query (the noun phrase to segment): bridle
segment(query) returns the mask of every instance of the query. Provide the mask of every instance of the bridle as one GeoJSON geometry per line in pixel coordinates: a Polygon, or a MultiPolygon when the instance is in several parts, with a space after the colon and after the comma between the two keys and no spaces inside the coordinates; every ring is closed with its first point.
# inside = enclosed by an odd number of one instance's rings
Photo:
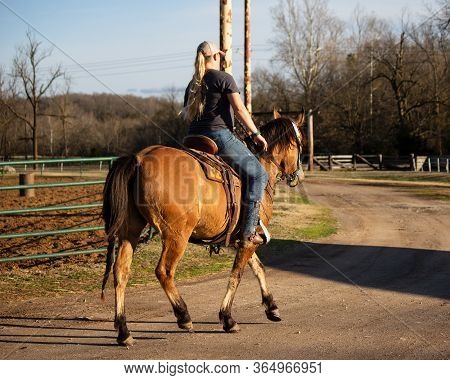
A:
{"type": "Polygon", "coordinates": [[[297,163],[297,167],[295,171],[291,173],[286,173],[280,164],[276,162],[272,154],[267,154],[263,155],[263,158],[269,161],[275,165],[279,170],[277,177],[277,182],[281,181],[286,179],[287,182],[290,187],[296,187],[300,181],[300,175],[301,173],[303,178],[303,171],[301,159],[302,147],[301,139],[301,135],[297,125],[292,119],[289,119],[293,128],[295,132],[296,138],[296,142],[298,154],[297,163]]]}

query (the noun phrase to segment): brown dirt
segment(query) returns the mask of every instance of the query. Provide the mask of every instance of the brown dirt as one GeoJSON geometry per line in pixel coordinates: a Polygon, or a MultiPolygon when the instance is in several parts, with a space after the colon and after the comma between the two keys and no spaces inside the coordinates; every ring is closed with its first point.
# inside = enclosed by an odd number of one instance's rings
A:
{"type": "Polygon", "coordinates": [[[423,197],[406,188],[335,182],[329,179],[308,178],[305,188],[311,200],[332,209],[339,223],[338,234],[311,243],[275,238],[271,244],[262,250],[261,255],[267,267],[267,277],[282,314],[283,322],[273,323],[266,320],[261,306],[258,284],[247,269],[234,304],[234,316],[240,322],[242,330],[239,334],[225,334],[218,323],[217,313],[227,282],[227,276],[217,275],[198,281],[182,281],[179,286],[193,318],[196,332],[191,334],[178,330],[168,302],[162,290],[156,286],[128,290],[127,299],[129,325],[138,344],[128,350],[117,347],[112,323],[114,302],[111,293],[105,303],[100,302],[97,294],[84,294],[80,296],[40,297],[22,302],[7,301],[0,306],[0,351],[5,359],[330,359],[450,359],[450,234],[450,205],[448,201],[423,197]]]}
{"type": "MultiPolygon", "coordinates": [[[[68,211],[38,212],[19,215],[0,216],[0,230],[2,234],[7,233],[32,232],[82,227],[98,226],[102,225],[99,208],[68,211]]],[[[105,246],[103,230],[87,232],[30,238],[0,239],[0,257],[18,256],[42,253],[51,253],[70,250],[97,248],[105,246]]],[[[18,190],[0,192],[0,209],[4,210],[61,205],[75,205],[101,202],[102,196],[102,185],[35,189],[36,196],[31,198],[19,197],[18,190]]],[[[88,180],[93,180],[96,178],[87,178],[57,177],[53,178],[36,176],[36,183],[65,182],[74,182],[88,180]]],[[[0,271],[30,266],[30,262],[19,262],[12,264],[5,264],[0,267],[0,271]]],[[[6,177],[0,179],[0,186],[14,185],[18,183],[17,177],[6,177]]],[[[59,260],[63,262],[80,260],[72,257],[59,260]]]]}

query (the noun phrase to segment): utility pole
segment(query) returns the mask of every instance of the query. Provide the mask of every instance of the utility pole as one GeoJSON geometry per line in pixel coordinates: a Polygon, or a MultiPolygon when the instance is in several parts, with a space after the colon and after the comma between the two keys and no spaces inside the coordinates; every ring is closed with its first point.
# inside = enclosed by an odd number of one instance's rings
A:
{"type": "Polygon", "coordinates": [[[371,135],[373,131],[373,82],[374,66],[373,47],[373,43],[371,47],[370,62],[370,131],[371,135]]]}
{"type": "Polygon", "coordinates": [[[226,55],[222,59],[222,70],[228,73],[232,74],[232,0],[220,0],[220,48],[226,55]]]}
{"type": "Polygon", "coordinates": [[[251,76],[251,27],[250,29],[251,21],[250,11],[251,5],[250,6],[251,0],[245,0],[245,14],[244,33],[245,37],[244,42],[244,103],[246,107],[250,114],[252,113],[252,99],[251,76]]]}

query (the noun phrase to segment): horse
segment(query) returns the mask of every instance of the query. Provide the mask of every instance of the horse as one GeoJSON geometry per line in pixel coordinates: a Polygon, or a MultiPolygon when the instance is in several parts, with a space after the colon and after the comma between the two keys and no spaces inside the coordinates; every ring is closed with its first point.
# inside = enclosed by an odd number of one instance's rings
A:
{"type": "MultiPolygon", "coordinates": [[[[129,346],[135,343],[127,326],[124,301],[126,285],[129,277],[132,258],[142,231],[148,225],[159,233],[162,243],[162,252],[155,273],[171,304],[179,328],[192,331],[193,325],[188,309],[177,288],[174,279],[177,266],[184,253],[190,239],[208,239],[221,233],[226,227],[227,202],[223,183],[207,180],[199,163],[183,150],[159,145],[146,148],[136,154],[118,158],[113,164],[107,176],[104,188],[103,215],[108,244],[102,290],[103,297],[109,274],[113,270],[115,293],[115,312],[114,325],[118,333],[117,341],[119,345],[129,346]],[[118,237],[118,251],[115,256],[115,241],[118,237]]],[[[285,118],[274,112],[276,118],[261,127],[260,131],[269,144],[268,150],[259,154],[259,160],[270,176],[263,196],[260,219],[267,226],[272,216],[275,184],[281,179],[286,179],[288,185],[294,187],[304,178],[300,156],[302,152],[302,135],[300,131],[305,115],[303,110],[295,119],[285,118]]],[[[264,267],[255,251],[257,247],[253,244],[238,246],[230,275],[226,293],[219,311],[219,318],[226,332],[232,333],[240,330],[238,323],[233,319],[231,313],[234,297],[246,265],[250,266],[259,282],[266,317],[272,321],[281,321],[280,312],[266,282],[264,267]]]]}

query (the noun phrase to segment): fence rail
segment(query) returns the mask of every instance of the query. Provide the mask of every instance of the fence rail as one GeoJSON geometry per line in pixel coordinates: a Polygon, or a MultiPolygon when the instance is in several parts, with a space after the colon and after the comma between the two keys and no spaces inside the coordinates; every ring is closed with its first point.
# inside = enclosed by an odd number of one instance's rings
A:
{"type": "MultiPolygon", "coordinates": [[[[356,170],[360,169],[387,170],[397,170],[426,171],[431,172],[433,171],[450,173],[450,156],[427,156],[413,155],[396,157],[392,156],[385,156],[381,154],[375,155],[361,155],[357,154],[349,155],[330,155],[316,155],[314,158],[314,164],[318,166],[321,170],[329,171],[339,169],[347,169],[356,170]]],[[[303,161],[309,162],[308,155],[304,155],[303,161]]]]}
{"type": "Polygon", "coordinates": [[[117,157],[111,156],[106,156],[104,157],[73,158],[68,158],[50,159],[46,158],[34,160],[20,160],[4,161],[0,161],[0,172],[4,175],[4,167],[8,166],[13,167],[23,167],[23,171],[27,171],[28,167],[33,167],[37,169],[40,165],[40,172],[43,173],[47,167],[45,165],[49,166],[58,167],[61,173],[64,169],[64,164],[79,164],[74,167],[78,167],[81,175],[87,166],[82,164],[88,164],[99,163],[98,170],[101,171],[103,167],[103,163],[108,163],[108,169],[116,158],[117,157]]]}
{"type": "Polygon", "coordinates": [[[95,203],[91,204],[72,205],[62,206],[61,205],[55,206],[50,206],[30,208],[20,209],[4,210],[0,210],[0,216],[5,215],[12,215],[29,213],[38,212],[62,211],[71,210],[83,209],[94,208],[102,207],[102,203],[95,203]]]}
{"type": "MultiPolygon", "coordinates": [[[[52,159],[25,160],[7,161],[0,162],[0,171],[4,166],[23,167],[25,171],[29,167],[41,165],[41,173],[44,169],[44,165],[54,165],[62,169],[62,165],[69,163],[72,164],[79,164],[81,173],[81,165],[88,163],[100,163],[100,171],[102,167],[102,163],[107,162],[109,166],[117,157],[99,157],[97,158],[74,158],[52,159]]],[[[68,234],[103,230],[104,226],[86,226],[88,227],[68,228],[64,228],[53,230],[47,230],[28,232],[23,232],[4,234],[0,234],[0,240],[7,239],[29,238],[36,237],[68,234]]],[[[87,204],[67,205],[50,205],[20,209],[0,210],[0,216],[7,216],[38,212],[46,212],[100,208],[102,203],[85,203],[87,204]]],[[[0,263],[27,260],[31,260],[52,258],[104,252],[107,248],[95,248],[93,249],[62,251],[50,253],[43,253],[0,258],[0,263]]],[[[55,188],[81,186],[98,185],[104,184],[104,180],[89,180],[89,181],[44,183],[19,185],[0,186],[0,191],[5,191],[29,189],[55,188]]]]}
{"type": "Polygon", "coordinates": [[[40,184],[20,185],[4,186],[0,187],[0,191],[17,190],[23,189],[42,188],[46,188],[67,187],[80,186],[95,185],[102,184],[105,182],[102,180],[97,180],[93,181],[89,181],[71,182],[64,182],[54,183],[40,184]]]}

